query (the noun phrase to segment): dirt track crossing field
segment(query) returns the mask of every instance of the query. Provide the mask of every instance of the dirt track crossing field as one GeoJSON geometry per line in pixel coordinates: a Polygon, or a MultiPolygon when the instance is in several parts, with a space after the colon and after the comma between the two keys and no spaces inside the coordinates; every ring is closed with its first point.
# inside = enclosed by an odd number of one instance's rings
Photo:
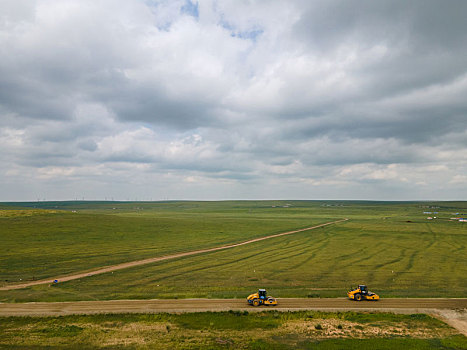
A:
{"type": "Polygon", "coordinates": [[[0,287],[0,291],[5,290],[10,290],[26,288],[36,285],[53,283],[56,278],[59,282],[64,282],[84,278],[90,276],[96,275],[123,269],[152,263],[167,260],[194,255],[228,249],[253,243],[268,239],[310,230],[341,222],[349,220],[347,219],[343,219],[318,225],[301,229],[290,231],[280,233],[257,238],[250,240],[238,243],[211,248],[187,252],[164,256],[151,258],[129,262],[111,266],[104,267],[100,269],[61,277],[44,279],[25,283],[0,287]]]}
{"type": "Polygon", "coordinates": [[[375,302],[367,301],[357,302],[344,298],[303,299],[297,298],[278,299],[278,307],[254,307],[247,305],[246,300],[240,299],[175,299],[139,300],[84,301],[76,302],[57,302],[9,303],[0,303],[0,316],[54,316],[72,314],[117,313],[148,313],[171,312],[192,312],[237,310],[260,311],[270,310],[285,311],[312,310],[335,311],[357,310],[364,311],[374,310],[383,311],[416,312],[425,313],[443,309],[452,310],[458,310],[467,309],[467,298],[458,299],[438,298],[409,298],[405,299],[397,298],[383,299],[375,302]]]}

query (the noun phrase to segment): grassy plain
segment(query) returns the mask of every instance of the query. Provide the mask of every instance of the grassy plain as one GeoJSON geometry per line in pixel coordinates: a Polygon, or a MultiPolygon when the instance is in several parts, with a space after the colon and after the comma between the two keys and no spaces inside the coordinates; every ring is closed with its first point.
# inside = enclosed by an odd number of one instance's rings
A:
{"type": "Polygon", "coordinates": [[[424,314],[400,315],[385,313],[354,313],[292,312],[284,313],[271,311],[250,313],[246,312],[232,311],[216,313],[161,314],[136,314],[71,316],[57,317],[0,317],[0,348],[30,349],[35,348],[62,349],[110,348],[161,349],[367,349],[467,349],[467,338],[461,335],[441,321],[424,314]]]}
{"type": "Polygon", "coordinates": [[[199,203],[195,202],[159,203],[87,203],[74,202],[40,203],[24,203],[0,207],[0,239],[2,243],[2,254],[0,258],[0,285],[6,281],[15,282],[56,276],[123,262],[205,248],[242,241],[252,238],[328,221],[327,217],[312,217],[308,212],[291,215],[261,212],[261,204],[229,203],[199,203]],[[29,205],[34,208],[24,208],[19,205],[29,205]]]}
{"type": "Polygon", "coordinates": [[[246,202],[92,203],[42,203],[42,208],[56,211],[28,216],[11,216],[0,218],[1,238],[6,243],[0,266],[0,278],[18,282],[18,278],[47,277],[120,262],[220,245],[339,219],[346,217],[349,221],[314,230],[268,240],[227,250],[160,262],[50,286],[46,285],[0,293],[0,301],[50,301],[108,299],[212,297],[242,298],[259,287],[264,287],[276,297],[326,297],[345,296],[345,291],[352,285],[363,282],[383,297],[467,297],[467,224],[448,220],[458,212],[467,213],[467,202],[413,203],[403,202],[268,201],[246,202]],[[427,220],[427,216],[437,216],[436,220],[427,220]],[[422,214],[428,210],[439,214],[422,214]]]}

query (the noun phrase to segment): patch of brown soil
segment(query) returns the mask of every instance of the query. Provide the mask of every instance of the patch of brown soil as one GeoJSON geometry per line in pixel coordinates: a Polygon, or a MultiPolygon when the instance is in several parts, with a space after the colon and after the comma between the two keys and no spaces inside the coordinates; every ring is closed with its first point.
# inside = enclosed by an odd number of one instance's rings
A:
{"type": "MultiPolygon", "coordinates": [[[[136,322],[134,323],[129,323],[117,328],[112,327],[113,334],[112,337],[107,337],[101,342],[105,346],[117,346],[142,345],[147,343],[149,339],[148,336],[150,334],[152,339],[156,333],[160,335],[160,336],[168,334],[170,329],[174,329],[174,325],[167,323],[142,323],[136,322]]],[[[101,327],[95,324],[95,329],[100,332],[108,330],[110,329],[107,327],[101,327]]]]}
{"type": "Polygon", "coordinates": [[[297,333],[307,337],[312,337],[318,339],[347,337],[358,338],[388,337],[401,336],[409,336],[415,338],[439,338],[455,334],[455,332],[449,328],[443,329],[434,329],[421,326],[416,328],[408,327],[404,322],[396,323],[376,322],[372,324],[364,324],[337,319],[313,319],[305,321],[290,321],[283,325],[283,330],[287,333],[297,333]]]}
{"type": "Polygon", "coordinates": [[[457,309],[435,310],[432,315],[439,318],[446,323],[452,327],[453,327],[466,336],[467,336],[467,308],[462,309],[457,309]]]}

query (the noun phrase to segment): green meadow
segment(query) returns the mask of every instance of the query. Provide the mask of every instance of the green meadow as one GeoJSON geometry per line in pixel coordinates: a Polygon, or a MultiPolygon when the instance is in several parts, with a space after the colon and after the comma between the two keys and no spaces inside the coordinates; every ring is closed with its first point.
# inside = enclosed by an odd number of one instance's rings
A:
{"type": "Polygon", "coordinates": [[[342,313],[306,312],[247,312],[231,311],[179,314],[125,314],[77,315],[58,317],[0,317],[0,348],[29,349],[92,349],[96,348],[111,349],[265,349],[433,349],[453,350],[467,349],[467,338],[461,335],[441,321],[424,314],[398,315],[387,313],[362,313],[346,312],[342,313]]]}
{"type": "Polygon", "coordinates": [[[254,243],[226,250],[170,260],[52,285],[44,285],[12,291],[0,291],[0,301],[50,301],[149,298],[242,298],[259,287],[267,288],[269,293],[277,297],[342,297],[350,286],[363,283],[383,297],[467,297],[467,224],[449,220],[458,213],[467,213],[467,202],[445,202],[433,203],[411,202],[318,201],[227,201],[223,202],[68,202],[4,203],[0,208],[0,231],[2,246],[0,265],[0,286],[36,278],[52,277],[122,262],[244,241],[253,238],[345,218],[350,220],[338,224],[254,243]],[[428,216],[437,216],[435,220],[427,220],[428,216]]]}
{"type": "Polygon", "coordinates": [[[186,202],[161,204],[127,203],[94,203],[39,203],[29,204],[32,208],[6,206],[0,207],[0,238],[2,242],[2,254],[0,262],[0,284],[57,276],[123,262],[217,246],[224,244],[238,242],[253,238],[328,221],[333,218],[319,217],[312,217],[307,213],[301,213],[289,216],[284,213],[276,214],[247,206],[233,203],[227,204],[186,202]]]}

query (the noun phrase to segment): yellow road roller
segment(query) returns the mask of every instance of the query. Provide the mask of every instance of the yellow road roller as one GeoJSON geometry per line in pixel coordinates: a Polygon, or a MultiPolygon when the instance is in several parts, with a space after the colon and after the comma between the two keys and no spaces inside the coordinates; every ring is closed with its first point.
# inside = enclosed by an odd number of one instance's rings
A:
{"type": "Polygon", "coordinates": [[[267,296],[267,293],[265,289],[259,289],[257,293],[252,294],[247,297],[247,300],[248,304],[257,307],[261,305],[273,306],[277,305],[277,301],[274,297],[270,296],[267,296]]]}
{"type": "Polygon", "coordinates": [[[367,286],[365,285],[358,285],[358,287],[347,292],[347,294],[349,298],[357,301],[366,300],[374,300],[376,301],[380,299],[379,295],[368,290],[367,286]]]}

